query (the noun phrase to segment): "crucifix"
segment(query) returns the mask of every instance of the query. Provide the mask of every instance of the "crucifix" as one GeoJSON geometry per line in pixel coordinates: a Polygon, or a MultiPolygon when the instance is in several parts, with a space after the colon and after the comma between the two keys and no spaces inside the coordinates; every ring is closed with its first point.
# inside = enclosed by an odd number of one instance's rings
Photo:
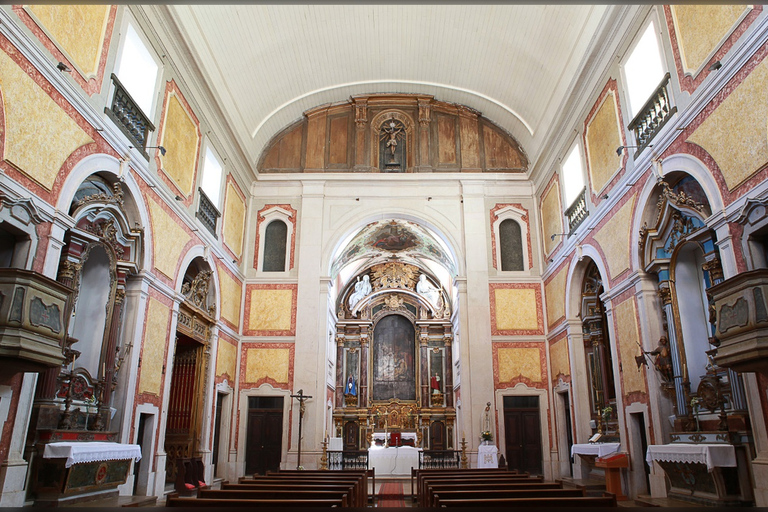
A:
{"type": "Polygon", "coordinates": [[[300,389],[297,394],[290,396],[299,400],[300,406],[299,422],[298,435],[298,449],[297,466],[297,470],[302,469],[300,460],[301,456],[302,429],[303,417],[305,410],[305,401],[312,398],[312,396],[306,395],[303,394],[303,389],[300,389]]]}

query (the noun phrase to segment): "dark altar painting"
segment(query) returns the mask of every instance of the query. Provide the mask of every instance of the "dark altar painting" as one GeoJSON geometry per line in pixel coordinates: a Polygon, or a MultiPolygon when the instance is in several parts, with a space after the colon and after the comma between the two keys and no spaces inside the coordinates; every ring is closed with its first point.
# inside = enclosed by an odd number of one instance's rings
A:
{"type": "Polygon", "coordinates": [[[414,355],[415,347],[415,332],[413,324],[406,318],[400,315],[389,315],[380,320],[375,327],[373,337],[373,400],[387,400],[391,399],[410,400],[416,400],[414,355]]]}

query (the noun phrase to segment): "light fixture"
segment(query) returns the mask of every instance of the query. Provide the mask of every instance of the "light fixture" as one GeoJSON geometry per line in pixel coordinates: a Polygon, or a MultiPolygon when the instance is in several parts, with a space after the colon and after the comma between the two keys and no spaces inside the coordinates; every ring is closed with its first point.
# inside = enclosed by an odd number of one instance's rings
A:
{"type": "Polygon", "coordinates": [[[609,198],[608,194],[604,194],[602,197],[602,199],[607,199],[609,198]]]}
{"type": "Polygon", "coordinates": [[[162,156],[165,156],[167,151],[163,146],[149,146],[142,148],[131,146],[129,146],[129,148],[136,149],[159,149],[160,152],[162,156]]]}
{"type": "Polygon", "coordinates": [[[71,70],[67,65],[60,61],[56,66],[60,71],[69,73],[71,70]]]}
{"type": "Polygon", "coordinates": [[[719,70],[722,66],[722,62],[721,64],[720,60],[716,60],[712,65],[710,65],[709,69],[710,71],[714,71],[719,70]]]}
{"type": "Polygon", "coordinates": [[[182,197],[178,195],[176,195],[175,198],[175,200],[180,201],[182,201],[182,197]]]}
{"type": "Polygon", "coordinates": [[[569,233],[554,233],[556,234],[552,234],[551,237],[550,237],[552,241],[554,241],[556,236],[565,236],[565,237],[569,236],[569,233]]]}
{"type": "MultiPolygon", "coordinates": [[[[620,145],[616,150],[617,155],[620,157],[624,149],[631,148],[639,148],[642,146],[632,145],[620,145]]],[[[646,147],[653,147],[653,145],[649,145],[646,147]]]]}

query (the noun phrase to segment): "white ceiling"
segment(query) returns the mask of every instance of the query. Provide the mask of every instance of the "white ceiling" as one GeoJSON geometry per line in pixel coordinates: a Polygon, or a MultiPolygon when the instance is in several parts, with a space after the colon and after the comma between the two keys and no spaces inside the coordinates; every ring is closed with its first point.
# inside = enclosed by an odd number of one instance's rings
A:
{"type": "Polygon", "coordinates": [[[281,129],[301,117],[305,110],[325,103],[343,101],[356,94],[383,92],[406,92],[431,94],[439,100],[469,105],[511,133],[535,163],[574,86],[583,65],[592,57],[601,31],[607,30],[605,21],[615,5],[547,5],[170,5],[166,11],[180,32],[196,64],[248,159],[255,164],[268,141],[281,129]]]}

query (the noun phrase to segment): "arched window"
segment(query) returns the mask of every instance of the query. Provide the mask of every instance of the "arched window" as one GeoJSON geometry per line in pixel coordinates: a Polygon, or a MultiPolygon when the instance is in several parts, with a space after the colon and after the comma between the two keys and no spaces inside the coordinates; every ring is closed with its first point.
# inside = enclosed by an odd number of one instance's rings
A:
{"type": "Polygon", "coordinates": [[[285,272],[287,232],[287,225],[282,220],[274,220],[268,224],[265,230],[264,255],[262,269],[264,272],[285,272]]]}
{"type": "Polygon", "coordinates": [[[499,242],[501,265],[501,271],[520,271],[524,270],[524,262],[522,238],[522,232],[520,224],[514,220],[510,219],[505,219],[499,226],[499,242]]]}

